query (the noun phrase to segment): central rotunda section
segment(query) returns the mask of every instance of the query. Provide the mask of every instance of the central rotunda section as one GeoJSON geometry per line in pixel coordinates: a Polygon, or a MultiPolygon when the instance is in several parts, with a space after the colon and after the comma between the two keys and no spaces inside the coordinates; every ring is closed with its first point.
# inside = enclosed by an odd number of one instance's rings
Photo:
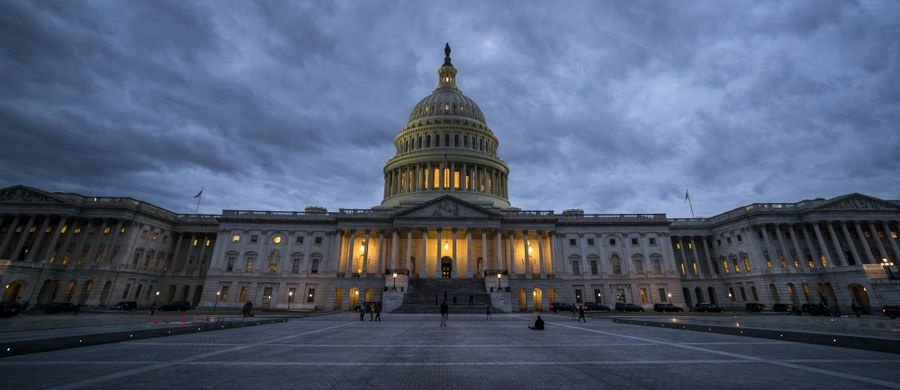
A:
{"type": "Polygon", "coordinates": [[[379,208],[386,209],[410,207],[444,195],[451,195],[481,207],[504,209],[510,208],[507,185],[509,170],[506,164],[497,154],[499,141],[487,124],[480,108],[460,91],[456,84],[457,69],[451,63],[449,43],[445,47],[444,63],[438,70],[439,81],[436,89],[413,108],[406,125],[395,139],[396,155],[387,162],[384,169],[384,200],[379,208]]]}

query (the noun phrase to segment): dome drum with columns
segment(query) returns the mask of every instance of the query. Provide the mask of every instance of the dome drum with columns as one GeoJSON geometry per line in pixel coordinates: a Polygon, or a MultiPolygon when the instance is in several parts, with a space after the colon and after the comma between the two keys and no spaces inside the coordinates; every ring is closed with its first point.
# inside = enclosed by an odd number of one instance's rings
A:
{"type": "Polygon", "coordinates": [[[482,112],[475,102],[461,93],[456,84],[457,69],[451,63],[449,45],[445,45],[445,63],[438,69],[439,81],[437,88],[414,107],[406,125],[395,139],[396,155],[387,162],[384,169],[384,199],[379,209],[407,208],[449,194],[485,208],[510,209],[507,188],[509,169],[504,161],[497,156],[499,141],[487,125],[482,112]]]}

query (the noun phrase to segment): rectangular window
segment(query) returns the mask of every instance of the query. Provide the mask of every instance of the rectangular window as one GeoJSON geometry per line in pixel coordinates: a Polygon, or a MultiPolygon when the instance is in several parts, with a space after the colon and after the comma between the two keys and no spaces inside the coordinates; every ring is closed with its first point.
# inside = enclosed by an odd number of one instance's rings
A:
{"type": "Polygon", "coordinates": [[[106,235],[108,235],[110,233],[111,229],[110,227],[105,227],[103,230],[103,234],[106,235]]]}
{"type": "Polygon", "coordinates": [[[301,262],[299,258],[294,258],[292,261],[292,266],[291,273],[299,273],[300,265],[301,262]]]}
{"type": "Polygon", "coordinates": [[[219,300],[227,302],[228,300],[229,285],[224,285],[220,287],[220,291],[219,300]]]}
{"type": "Polygon", "coordinates": [[[296,239],[296,244],[303,244],[304,242],[304,237],[302,236],[297,236],[296,239]]]}
{"type": "MultiPolygon", "coordinates": [[[[148,235],[148,230],[143,230],[140,237],[142,239],[146,239],[148,235]]],[[[75,231],[76,235],[79,231],[80,233],[80,228],[76,228],[75,231]]]]}
{"type": "Polygon", "coordinates": [[[675,243],[675,246],[676,250],[680,250],[681,248],[681,244],[679,243],[675,243]]]}
{"type": "Polygon", "coordinates": [[[574,246],[577,245],[576,239],[569,239],[569,244],[570,246],[574,246]]]}
{"type": "Polygon", "coordinates": [[[320,260],[316,258],[317,259],[313,259],[311,265],[311,269],[310,273],[315,274],[317,274],[320,260]]]}
{"type": "Polygon", "coordinates": [[[234,265],[236,258],[235,256],[228,256],[227,260],[226,271],[228,272],[232,272],[234,267],[234,265]]]}
{"type": "Polygon", "coordinates": [[[644,274],[644,270],[643,263],[642,259],[635,259],[634,262],[635,266],[635,270],[638,275],[642,275],[644,274]]]}
{"type": "Polygon", "coordinates": [[[728,261],[723,259],[722,262],[725,275],[726,274],[730,273],[730,269],[729,266],[728,261]]]}
{"type": "Polygon", "coordinates": [[[582,291],[580,289],[576,289],[575,291],[576,303],[580,304],[583,303],[582,291]]]}
{"type": "Polygon", "coordinates": [[[871,235],[869,231],[864,231],[864,234],[865,238],[871,238],[871,235]]]}
{"type": "Polygon", "coordinates": [[[124,299],[128,299],[129,294],[131,286],[130,282],[129,284],[126,284],[126,285],[121,298],[124,299]]]}
{"type": "Polygon", "coordinates": [[[633,238],[631,239],[631,243],[634,247],[635,246],[639,245],[639,240],[637,238],[633,238]]]}
{"type": "Polygon", "coordinates": [[[268,264],[267,271],[269,273],[276,273],[277,271],[277,263],[280,257],[275,254],[274,254],[269,257],[271,258],[270,259],[268,264]]]}
{"type": "Polygon", "coordinates": [[[589,246],[594,246],[595,244],[595,240],[593,238],[589,238],[587,241],[589,246]]]}
{"type": "Polygon", "coordinates": [[[656,241],[655,238],[651,238],[653,237],[649,238],[649,243],[651,246],[655,246],[656,245],[656,241]]]}
{"type": "Polygon", "coordinates": [[[290,289],[289,287],[288,294],[287,298],[290,304],[291,303],[292,303],[294,299],[296,292],[296,288],[291,287],[290,289]]]}
{"type": "Polygon", "coordinates": [[[614,275],[621,275],[622,271],[621,270],[621,265],[620,260],[618,257],[614,257],[611,261],[612,269],[614,275]]]}
{"type": "Polygon", "coordinates": [[[265,287],[263,295],[262,302],[264,304],[271,304],[272,287],[265,287]]]}
{"type": "Polygon", "coordinates": [[[668,302],[667,297],[665,292],[665,288],[658,288],[658,293],[660,302],[668,302]]]}
{"type": "Polygon", "coordinates": [[[640,295],[641,303],[644,304],[648,303],[647,289],[645,288],[640,288],[640,295]]]}
{"type": "Polygon", "coordinates": [[[594,289],[594,298],[596,303],[602,303],[602,297],[601,290],[599,289],[594,289]]]}
{"type": "Polygon", "coordinates": [[[239,301],[242,302],[246,302],[248,297],[247,296],[248,292],[248,288],[246,287],[241,287],[239,298],[239,301]]]}
{"type": "Polygon", "coordinates": [[[157,241],[159,236],[159,234],[158,232],[154,232],[151,238],[152,241],[157,241]]]}
{"type": "Polygon", "coordinates": [[[320,237],[315,237],[314,242],[314,243],[318,245],[321,244],[322,244],[322,238],[320,237]]]}
{"type": "Polygon", "coordinates": [[[313,303],[315,300],[315,288],[310,288],[309,290],[308,288],[307,301],[309,303],[313,303]]]}
{"type": "Polygon", "coordinates": [[[747,272],[750,272],[751,270],[749,257],[745,256],[743,258],[744,267],[747,272]]]}
{"type": "Polygon", "coordinates": [[[652,260],[653,267],[654,269],[654,273],[658,275],[662,274],[661,262],[660,259],[655,258],[653,259],[652,260]]]}
{"type": "Polygon", "coordinates": [[[742,242],[742,235],[738,234],[736,237],[738,242],[742,242]]]}
{"type": "Polygon", "coordinates": [[[253,257],[248,257],[246,261],[244,272],[248,272],[248,273],[253,271],[253,265],[255,258],[253,257]]]}
{"type": "Polygon", "coordinates": [[[197,247],[199,244],[199,239],[194,239],[192,242],[192,246],[195,247],[197,247]]]}
{"type": "Polygon", "coordinates": [[[758,301],[759,299],[757,291],[754,285],[750,287],[751,291],[752,297],[754,301],[758,301]]]}
{"type": "Polygon", "coordinates": [[[238,234],[233,234],[232,239],[232,243],[239,243],[240,241],[240,235],[238,234]]]}
{"type": "Polygon", "coordinates": [[[580,268],[577,260],[572,260],[573,275],[577,276],[580,275],[580,268]]]}
{"type": "Polygon", "coordinates": [[[591,260],[590,263],[592,275],[597,275],[598,273],[598,268],[597,261],[595,260],[591,260]]]}
{"type": "Polygon", "coordinates": [[[257,243],[258,241],[258,236],[256,235],[251,235],[251,240],[250,238],[251,243],[257,243]]]}
{"type": "Polygon", "coordinates": [[[742,301],[747,301],[747,297],[746,294],[745,289],[743,286],[739,287],[739,288],[741,295],[742,301]]]}
{"type": "Polygon", "coordinates": [[[142,290],[143,285],[139,285],[137,289],[136,290],[134,297],[136,299],[138,299],[142,290]]]}

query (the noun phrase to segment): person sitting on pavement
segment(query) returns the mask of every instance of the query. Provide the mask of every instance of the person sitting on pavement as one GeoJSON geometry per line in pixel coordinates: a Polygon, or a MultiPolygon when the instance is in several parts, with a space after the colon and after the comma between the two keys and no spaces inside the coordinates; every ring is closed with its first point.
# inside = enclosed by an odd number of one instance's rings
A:
{"type": "Polygon", "coordinates": [[[542,317],[538,316],[534,324],[534,326],[529,326],[529,329],[536,330],[544,330],[544,321],[540,318],[542,317]]]}

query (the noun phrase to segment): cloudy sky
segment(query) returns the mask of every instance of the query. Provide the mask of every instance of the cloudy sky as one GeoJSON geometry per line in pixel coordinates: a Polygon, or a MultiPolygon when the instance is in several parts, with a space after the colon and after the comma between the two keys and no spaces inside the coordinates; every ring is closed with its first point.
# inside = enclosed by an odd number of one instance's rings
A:
{"type": "Polygon", "coordinates": [[[394,155],[393,142],[415,104],[435,88],[445,42],[450,42],[459,88],[479,105],[500,142],[499,154],[510,166],[510,201],[522,209],[557,210],[580,208],[589,213],[665,213],[674,218],[691,216],[683,197],[688,188],[696,216],[712,216],[752,202],[786,202],[858,192],[885,199],[900,198],[900,1],[712,1],[523,2],[305,1],[1,1],[0,6],[0,188],[17,184],[94,196],[129,196],[181,213],[195,212],[194,194],[204,188],[200,213],[219,213],[222,209],[300,210],[312,204],[329,208],[369,208],[382,202],[384,163],[394,155]]]}

